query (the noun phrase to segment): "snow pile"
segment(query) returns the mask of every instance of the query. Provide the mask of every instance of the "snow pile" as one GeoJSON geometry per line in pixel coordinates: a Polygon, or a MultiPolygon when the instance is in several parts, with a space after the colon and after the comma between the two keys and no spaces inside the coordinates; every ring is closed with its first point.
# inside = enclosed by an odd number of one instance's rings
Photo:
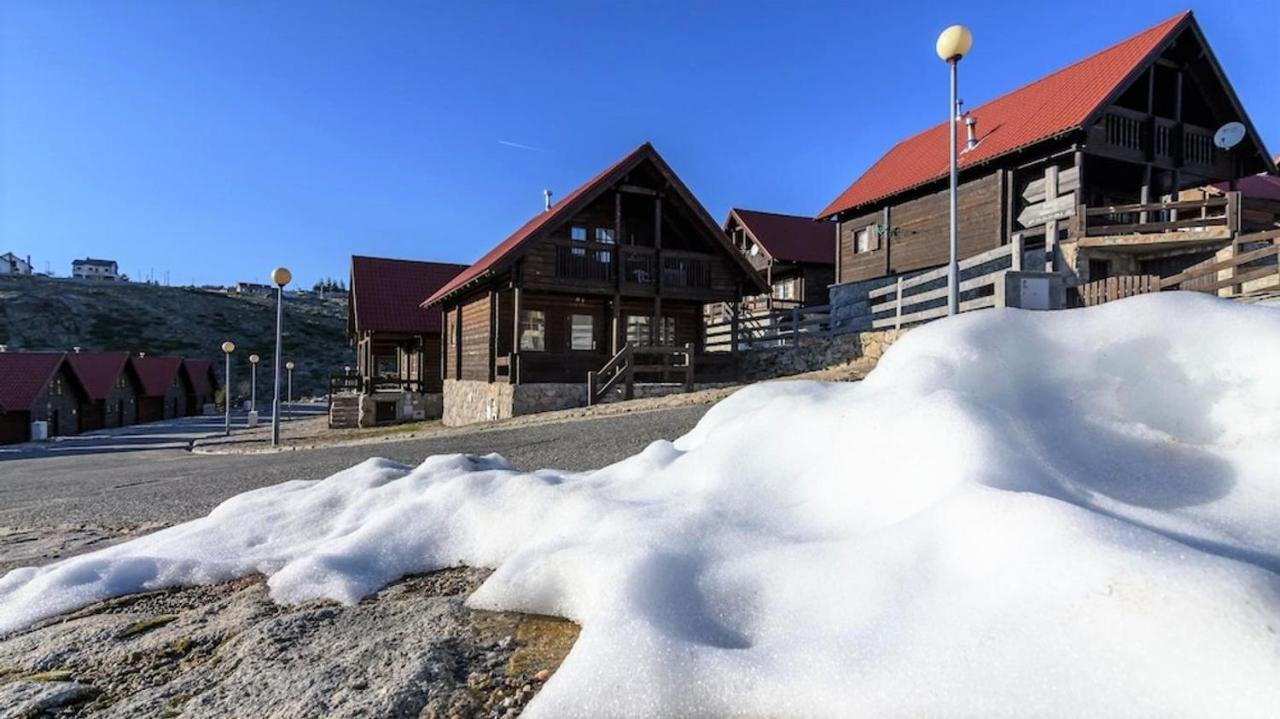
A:
{"type": "Polygon", "coordinates": [[[48,567],[17,569],[0,580],[0,633],[124,592],[264,573],[282,603],[325,597],[352,602],[403,575],[460,563],[497,569],[470,601],[476,607],[562,615],[581,623],[584,631],[565,663],[530,707],[530,716],[701,715],[804,716],[1274,716],[1280,696],[1280,312],[1197,296],[1163,293],[1070,312],[985,311],[926,326],[906,335],[862,384],[770,383],[742,391],[713,408],[690,434],[593,473],[516,472],[500,457],[437,456],[414,468],[374,459],[320,481],[287,483],[234,497],[203,519],[48,567]]]}

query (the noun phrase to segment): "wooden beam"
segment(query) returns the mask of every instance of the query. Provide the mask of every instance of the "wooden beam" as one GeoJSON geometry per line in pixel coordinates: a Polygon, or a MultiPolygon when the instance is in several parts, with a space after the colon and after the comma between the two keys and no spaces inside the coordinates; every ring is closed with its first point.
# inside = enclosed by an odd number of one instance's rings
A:
{"type": "Polygon", "coordinates": [[[618,186],[618,192],[651,196],[658,196],[658,191],[649,188],[628,184],[622,184],[618,186]]]}
{"type": "Polygon", "coordinates": [[[1159,233],[1148,233],[1121,235],[1083,237],[1078,240],[1078,246],[1085,248],[1120,248],[1124,247],[1141,248],[1149,246],[1187,244],[1201,242],[1212,242],[1231,239],[1230,229],[1226,227],[1213,227],[1205,230],[1159,233]]]}
{"type": "Polygon", "coordinates": [[[654,283],[654,319],[650,326],[650,346],[659,344],[660,330],[662,319],[662,289],[663,269],[662,246],[662,197],[660,195],[654,197],[654,283]]]}

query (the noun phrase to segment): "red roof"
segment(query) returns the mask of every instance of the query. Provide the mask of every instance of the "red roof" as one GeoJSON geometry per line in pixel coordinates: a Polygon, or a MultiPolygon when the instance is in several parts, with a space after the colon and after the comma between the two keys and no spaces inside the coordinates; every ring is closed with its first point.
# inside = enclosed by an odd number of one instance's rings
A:
{"type": "MultiPolygon", "coordinates": [[[[959,154],[959,164],[962,169],[1012,152],[1081,127],[1123,84],[1191,18],[1191,11],[1186,11],[1120,43],[972,110],[981,140],[975,149],[959,154]]],[[[949,175],[949,125],[945,121],[896,145],[818,215],[826,217],[867,204],[949,175]]],[[[964,143],[964,128],[959,128],[959,142],[964,143]]]]}
{"type": "MultiPolygon", "coordinates": [[[[1237,179],[1237,188],[1245,197],[1263,199],[1275,201],[1280,201],[1280,177],[1272,175],[1256,175],[1237,179]]],[[[1213,185],[1224,192],[1229,189],[1230,183],[1224,182],[1213,185]]]]}
{"type": "Polygon", "coordinates": [[[29,411],[37,398],[62,365],[65,354],[58,352],[0,352],[0,404],[9,411],[18,412],[29,411]]]}
{"type": "Polygon", "coordinates": [[[191,359],[187,358],[182,360],[192,384],[194,393],[198,395],[209,395],[216,383],[216,379],[211,382],[211,372],[212,364],[211,360],[191,359]]]}
{"type": "Polygon", "coordinates": [[[807,217],[733,208],[731,216],[736,216],[754,239],[773,259],[787,262],[798,262],[834,264],[837,226],[834,222],[820,221],[807,217]]]}
{"type": "Polygon", "coordinates": [[[67,361],[85,389],[91,400],[101,400],[106,398],[120,374],[124,371],[131,355],[125,351],[117,352],[89,352],[71,353],[67,355],[67,361]]]}
{"type": "Polygon", "coordinates": [[[580,186],[548,210],[539,213],[425,301],[424,306],[436,304],[457,290],[493,271],[506,260],[513,257],[521,246],[544,229],[553,228],[580,210],[580,206],[594,198],[597,193],[620,179],[646,159],[652,160],[670,183],[672,189],[681,195],[699,218],[763,289],[762,282],[746,260],[730,246],[721,229],[707,214],[705,210],[688,189],[661,157],[651,143],[646,142],[580,186]]]}
{"type": "Polygon", "coordinates": [[[355,334],[373,331],[419,333],[440,332],[442,326],[441,313],[438,308],[428,309],[421,307],[422,302],[467,268],[467,265],[353,256],[350,302],[353,310],[355,334]]]}
{"type": "Polygon", "coordinates": [[[132,361],[140,377],[143,387],[143,395],[148,396],[162,396],[167,394],[182,366],[183,360],[177,357],[134,357],[132,361]]]}

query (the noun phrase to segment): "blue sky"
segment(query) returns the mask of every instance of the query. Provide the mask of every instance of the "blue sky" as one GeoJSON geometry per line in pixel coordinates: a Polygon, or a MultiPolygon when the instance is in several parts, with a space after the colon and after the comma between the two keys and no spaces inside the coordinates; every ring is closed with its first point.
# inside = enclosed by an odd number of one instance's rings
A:
{"type": "MultiPolygon", "coordinates": [[[[718,220],[731,205],[810,215],[818,211],[893,143],[938,121],[947,100],[945,67],[932,52],[937,32],[962,21],[975,32],[975,48],[962,65],[961,96],[973,106],[1185,10],[1185,4],[1159,1],[1137,3],[573,2],[154,2],[7,0],[0,4],[0,250],[32,255],[38,269],[66,275],[73,256],[114,257],[135,280],[151,272],[176,284],[263,281],[272,266],[287,264],[306,285],[324,275],[345,277],[350,253],[470,262],[540,209],[544,186],[562,195],[641,142],[651,140],[718,220]]],[[[1245,1],[1192,7],[1271,152],[1280,151],[1279,3],[1245,1]]]]}

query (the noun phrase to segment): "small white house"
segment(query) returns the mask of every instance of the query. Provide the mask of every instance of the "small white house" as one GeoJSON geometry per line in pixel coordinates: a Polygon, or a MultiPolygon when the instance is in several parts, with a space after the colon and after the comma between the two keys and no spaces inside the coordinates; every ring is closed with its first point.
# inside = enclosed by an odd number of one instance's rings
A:
{"type": "Polygon", "coordinates": [[[77,278],[103,280],[120,280],[117,262],[110,260],[87,258],[82,260],[73,260],[72,265],[72,277],[77,278]]]}
{"type": "Polygon", "coordinates": [[[25,258],[19,257],[11,252],[0,256],[0,275],[31,275],[33,271],[29,255],[25,258]]]}

